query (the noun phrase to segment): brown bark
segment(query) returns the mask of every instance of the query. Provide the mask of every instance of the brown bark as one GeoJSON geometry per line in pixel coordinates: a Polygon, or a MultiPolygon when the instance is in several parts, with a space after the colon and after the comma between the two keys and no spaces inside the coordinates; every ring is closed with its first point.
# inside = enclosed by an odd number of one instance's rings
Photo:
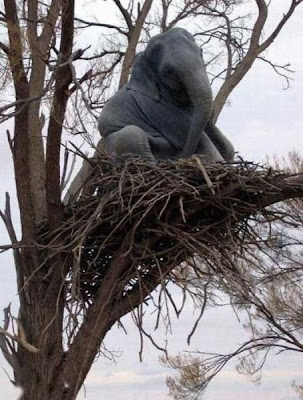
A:
{"type": "MultiPolygon", "coordinates": [[[[35,279],[41,281],[34,286],[32,283],[29,291],[30,297],[36,300],[32,303],[23,305],[21,309],[20,320],[25,331],[27,341],[39,349],[39,353],[32,353],[20,346],[18,349],[18,360],[21,367],[21,373],[22,381],[16,383],[23,388],[23,395],[22,400],[37,400],[52,399],[51,393],[54,376],[56,376],[64,355],[62,344],[62,334],[63,298],[62,293],[58,293],[58,289],[63,284],[51,275],[52,282],[43,282],[43,277],[39,273],[35,279]]],[[[57,384],[63,387],[63,382],[57,382],[57,384]]],[[[55,266],[59,269],[59,264],[55,266]]]]}
{"type": "MultiPolygon", "coordinates": [[[[59,283],[55,280],[45,291],[45,284],[42,278],[38,284],[34,278],[27,286],[21,288],[20,297],[20,307],[19,318],[24,330],[28,343],[33,344],[41,351],[37,354],[30,353],[21,346],[18,347],[17,357],[20,368],[17,378],[17,384],[24,388],[24,399],[44,399],[48,398],[45,390],[47,382],[54,370],[62,353],[61,348],[61,340],[62,326],[60,318],[55,318],[59,305],[57,300],[59,283]],[[50,327],[45,334],[42,333],[49,323],[50,327]],[[55,323],[50,324],[53,318],[55,323]]],[[[22,273],[22,278],[26,279],[40,266],[42,257],[32,245],[36,238],[35,214],[31,191],[31,172],[29,158],[30,148],[29,125],[29,106],[26,100],[29,96],[29,83],[24,69],[20,28],[15,0],[4,0],[9,40],[9,58],[17,100],[24,100],[23,104],[19,102],[16,107],[14,134],[14,145],[13,150],[17,193],[20,210],[23,242],[30,246],[22,250],[18,262],[18,274],[22,273]]],[[[41,270],[37,277],[41,277],[41,274],[46,272],[41,270]]]]}
{"type": "Polygon", "coordinates": [[[15,174],[17,194],[21,213],[22,236],[24,240],[29,241],[33,239],[35,235],[35,226],[34,211],[29,180],[30,172],[29,161],[28,157],[30,145],[28,133],[28,105],[26,102],[29,96],[29,83],[24,69],[22,47],[21,32],[18,18],[16,5],[15,1],[5,0],[4,2],[9,42],[9,61],[12,74],[16,97],[17,100],[24,100],[24,103],[19,103],[16,107],[15,111],[16,113],[14,131],[14,145],[13,150],[15,174]]]}
{"type": "MultiPolygon", "coordinates": [[[[62,342],[64,299],[64,280],[65,274],[64,261],[60,255],[54,255],[50,249],[44,256],[49,258],[45,265],[36,272],[30,283],[30,289],[34,294],[35,303],[26,306],[23,322],[28,335],[27,340],[41,351],[36,354],[29,354],[20,349],[19,354],[20,360],[26,362],[27,367],[23,369],[23,378],[24,400],[31,399],[62,399],[63,397],[55,397],[53,393],[55,389],[62,394],[64,393],[64,383],[60,374],[60,370],[64,357],[62,342]]],[[[50,228],[54,229],[60,225],[62,214],[60,182],[60,152],[62,129],[68,97],[68,87],[71,81],[71,72],[67,62],[63,67],[58,66],[52,109],[48,130],[48,136],[46,156],[46,186],[48,214],[50,228]]],[[[62,0],[62,23],[60,53],[62,58],[62,62],[68,61],[72,51],[73,37],[74,0],[62,0]]],[[[44,253],[40,251],[41,260],[44,253]]]]}
{"type": "Polygon", "coordinates": [[[33,198],[36,222],[38,224],[46,219],[47,213],[46,195],[45,184],[45,161],[42,132],[43,126],[40,114],[41,99],[39,99],[43,92],[46,72],[46,63],[48,59],[49,46],[54,34],[56,22],[58,18],[60,10],[60,4],[59,0],[53,0],[42,31],[41,35],[38,36],[37,30],[38,8],[38,4],[37,0],[28,0],[28,24],[27,28],[29,45],[31,50],[32,64],[30,80],[30,97],[36,97],[40,100],[30,103],[29,108],[29,128],[30,150],[29,154],[31,177],[31,190],[33,198]]]}
{"type": "MultiPolygon", "coordinates": [[[[36,239],[36,219],[34,214],[39,215],[39,201],[33,200],[31,184],[38,182],[33,177],[35,170],[43,170],[44,162],[41,149],[42,144],[41,135],[33,140],[33,132],[29,132],[32,121],[30,126],[29,118],[39,118],[37,104],[31,109],[36,111],[30,111],[30,107],[26,100],[30,95],[30,86],[24,69],[21,33],[16,4],[13,0],[4,0],[9,41],[9,58],[17,100],[25,100],[16,105],[15,113],[14,142],[13,151],[17,194],[19,202],[23,242],[30,246],[21,251],[17,266],[18,272],[26,283],[21,289],[19,318],[25,333],[27,342],[33,345],[39,349],[39,353],[31,353],[19,344],[17,356],[19,367],[19,372],[16,376],[17,382],[24,390],[23,399],[50,399],[51,383],[63,355],[62,344],[62,320],[63,314],[62,273],[58,259],[54,274],[49,272],[49,268],[55,267],[51,262],[45,263],[44,268],[39,267],[47,255],[43,252],[38,252],[33,244],[36,239]],[[39,163],[35,158],[35,165],[31,165],[29,154],[36,154],[33,148],[40,154],[39,163]],[[33,274],[33,278],[29,282],[25,281],[33,274]],[[49,274],[49,281],[44,277],[49,274]]],[[[37,82],[39,89],[43,84],[43,74],[37,65],[40,61],[36,58],[38,54],[34,54],[32,79],[39,78],[37,82]]],[[[35,190],[39,197],[44,188],[39,185],[35,190]]],[[[42,178],[37,173],[38,180],[42,178]]]]}
{"type": "MultiPolygon", "coordinates": [[[[50,249],[48,252],[39,254],[42,263],[43,256],[49,258],[45,265],[37,270],[29,285],[29,289],[35,302],[31,304],[26,304],[21,321],[27,334],[27,340],[41,351],[36,354],[30,354],[21,349],[18,354],[21,365],[27,364],[22,371],[22,386],[24,390],[23,399],[27,400],[38,399],[62,399],[64,392],[64,383],[60,371],[64,356],[62,345],[63,317],[64,305],[64,278],[66,273],[64,269],[65,262],[60,255],[54,255],[50,249]],[[54,391],[61,392],[60,398],[55,396],[54,391]]],[[[58,65],[52,108],[48,130],[46,157],[46,187],[48,216],[50,228],[54,229],[60,225],[62,217],[60,178],[60,154],[61,138],[66,107],[68,99],[68,87],[72,79],[70,68],[67,62],[72,53],[73,39],[74,0],[62,0],[62,20],[60,54],[63,66],[58,65]]],[[[39,58],[35,62],[40,63],[39,58]]]]}
{"type": "Polygon", "coordinates": [[[52,107],[47,137],[46,160],[46,187],[48,214],[49,223],[52,229],[57,228],[60,224],[62,217],[61,190],[60,183],[60,155],[61,139],[65,114],[67,103],[69,97],[68,88],[72,80],[72,73],[68,61],[72,53],[74,28],[74,0],[63,0],[62,11],[62,23],[60,53],[64,66],[59,65],[56,74],[56,81],[52,107]]]}
{"type": "Polygon", "coordinates": [[[140,11],[135,25],[129,26],[129,30],[128,37],[129,42],[125,53],[123,62],[122,66],[122,70],[119,83],[119,89],[123,87],[127,83],[131,68],[135,55],[136,49],[142,29],[143,25],[150,10],[153,0],[145,0],[141,11],[140,11]]]}
{"type": "MultiPolygon", "coordinates": [[[[127,236],[121,245],[119,253],[115,258],[112,263],[92,305],[88,309],[83,322],[77,334],[66,355],[64,363],[61,371],[65,386],[69,389],[65,391],[65,399],[70,400],[74,400],[88,373],[99,349],[107,333],[116,322],[126,314],[136,308],[148,294],[152,292],[160,282],[162,275],[156,274],[144,285],[143,289],[138,289],[132,296],[122,300],[120,305],[119,298],[126,283],[121,277],[132,266],[132,261],[129,257],[125,257],[125,252],[129,245],[129,239],[127,236]]],[[[56,394],[53,398],[60,399],[62,387],[58,384],[56,394]]]]}

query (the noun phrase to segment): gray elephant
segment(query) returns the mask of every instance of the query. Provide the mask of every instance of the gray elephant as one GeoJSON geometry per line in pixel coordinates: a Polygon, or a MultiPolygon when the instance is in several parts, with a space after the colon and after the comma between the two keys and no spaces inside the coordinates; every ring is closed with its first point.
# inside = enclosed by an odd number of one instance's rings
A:
{"type": "Polygon", "coordinates": [[[116,93],[103,108],[99,120],[99,129],[104,141],[105,148],[108,152],[119,155],[135,155],[153,160],[180,157],[189,157],[195,154],[200,154],[205,162],[232,160],[234,156],[234,149],[231,143],[211,121],[212,105],[212,93],[201,51],[195,42],[193,36],[183,28],[175,28],[151,38],[145,50],[136,56],[129,83],[116,93]]]}

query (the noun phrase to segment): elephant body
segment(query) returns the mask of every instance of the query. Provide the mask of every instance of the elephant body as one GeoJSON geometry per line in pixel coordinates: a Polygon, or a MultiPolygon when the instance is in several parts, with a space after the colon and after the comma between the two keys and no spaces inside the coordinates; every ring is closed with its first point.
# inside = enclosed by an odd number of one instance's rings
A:
{"type": "Polygon", "coordinates": [[[126,84],[106,105],[99,119],[99,128],[104,138],[109,138],[111,134],[120,130],[128,126],[135,126],[142,129],[147,135],[151,142],[153,138],[164,138],[176,152],[181,151],[184,146],[186,139],[184,132],[186,132],[191,123],[192,115],[192,106],[183,107],[173,102],[166,98],[161,97],[161,101],[157,101],[141,93],[134,90],[126,84]]]}
{"type": "Polygon", "coordinates": [[[228,140],[210,120],[212,108],[212,95],[200,49],[195,43],[193,37],[185,29],[175,28],[151,39],[145,51],[137,55],[134,64],[130,81],[112,97],[102,110],[99,120],[99,129],[104,141],[105,147],[108,152],[120,155],[135,155],[151,159],[157,159],[181,157],[187,157],[193,154],[201,154],[207,162],[233,158],[234,152],[232,145],[228,140]]]}

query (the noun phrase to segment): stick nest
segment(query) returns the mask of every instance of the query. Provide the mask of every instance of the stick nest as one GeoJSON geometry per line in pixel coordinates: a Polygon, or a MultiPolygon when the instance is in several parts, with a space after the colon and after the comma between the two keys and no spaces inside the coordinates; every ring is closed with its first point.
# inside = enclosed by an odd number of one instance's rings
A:
{"type": "Polygon", "coordinates": [[[288,184],[289,175],[251,163],[241,161],[228,164],[217,164],[203,165],[198,156],[187,160],[163,161],[153,165],[144,160],[115,160],[102,154],[93,165],[91,174],[78,198],[73,200],[65,209],[65,220],[60,231],[53,233],[49,243],[60,243],[60,250],[73,257],[68,275],[68,288],[72,298],[80,300],[84,304],[90,304],[113,263],[121,263],[121,269],[118,280],[120,284],[118,296],[126,297],[139,290],[143,297],[148,293],[184,262],[189,262],[197,257],[213,269],[214,274],[222,267],[225,258],[230,256],[242,242],[247,230],[247,221],[260,215],[266,206],[284,198],[295,197],[301,189],[298,185],[288,184]]]}

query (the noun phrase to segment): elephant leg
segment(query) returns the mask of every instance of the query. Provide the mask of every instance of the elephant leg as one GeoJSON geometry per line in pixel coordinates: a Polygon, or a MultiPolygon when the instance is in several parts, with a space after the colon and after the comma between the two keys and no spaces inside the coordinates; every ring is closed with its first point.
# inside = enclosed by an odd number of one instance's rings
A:
{"type": "Polygon", "coordinates": [[[160,135],[155,133],[148,133],[148,138],[151,149],[152,152],[156,159],[173,159],[177,157],[178,152],[171,144],[167,139],[160,135]]]}
{"type": "Polygon", "coordinates": [[[226,162],[227,161],[231,161],[233,160],[235,155],[235,151],[233,145],[220,130],[216,125],[211,122],[209,122],[205,128],[205,131],[208,136],[214,144],[226,162]]]}
{"type": "Polygon", "coordinates": [[[107,152],[121,156],[137,156],[148,159],[153,160],[155,159],[152,153],[148,138],[148,136],[145,131],[136,126],[130,125],[125,127],[118,131],[114,132],[110,134],[104,139],[105,149],[107,152]]]}
{"type": "Polygon", "coordinates": [[[215,145],[205,132],[202,132],[195,154],[197,154],[201,157],[203,162],[207,163],[214,162],[220,162],[224,161],[224,159],[215,145]]]}

